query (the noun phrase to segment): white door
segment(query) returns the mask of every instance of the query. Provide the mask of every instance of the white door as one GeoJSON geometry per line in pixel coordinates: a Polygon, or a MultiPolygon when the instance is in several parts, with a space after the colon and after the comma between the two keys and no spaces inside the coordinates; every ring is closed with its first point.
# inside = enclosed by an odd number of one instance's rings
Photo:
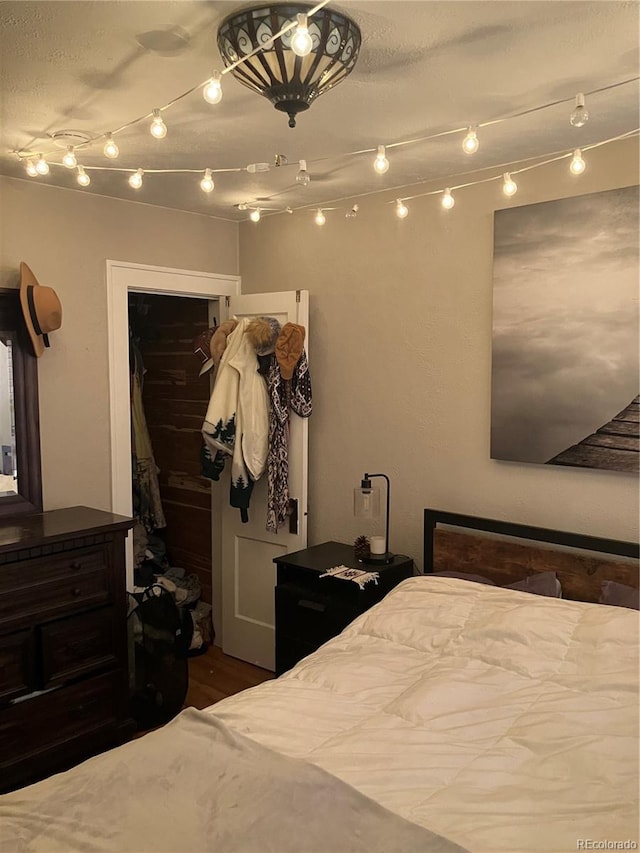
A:
{"type": "MultiPolygon", "coordinates": [[[[297,512],[289,523],[275,534],[266,532],[267,486],[266,474],[255,483],[248,512],[250,521],[242,524],[239,510],[231,507],[228,500],[229,470],[225,471],[222,500],[222,629],[224,652],[233,656],[271,670],[275,669],[274,591],[276,578],[275,557],[305,548],[307,544],[307,512],[308,420],[291,412],[289,442],[289,490],[291,499],[297,501],[297,512]]],[[[228,317],[273,316],[282,324],[293,322],[306,328],[305,349],[309,355],[308,304],[308,291],[229,296],[228,317]]]]}

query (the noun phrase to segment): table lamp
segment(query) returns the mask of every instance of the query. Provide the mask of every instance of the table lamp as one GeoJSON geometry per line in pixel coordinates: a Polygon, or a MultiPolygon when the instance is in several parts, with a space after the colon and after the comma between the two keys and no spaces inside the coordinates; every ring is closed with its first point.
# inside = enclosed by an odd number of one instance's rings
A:
{"type": "Polygon", "coordinates": [[[380,491],[377,487],[373,487],[371,482],[372,478],[383,478],[386,482],[386,506],[385,533],[384,542],[382,536],[369,536],[370,550],[370,555],[360,561],[369,564],[387,564],[393,561],[394,555],[389,552],[389,527],[390,505],[390,482],[388,476],[384,474],[373,474],[365,473],[359,488],[354,489],[354,516],[364,518],[375,518],[380,516],[380,491]]]}

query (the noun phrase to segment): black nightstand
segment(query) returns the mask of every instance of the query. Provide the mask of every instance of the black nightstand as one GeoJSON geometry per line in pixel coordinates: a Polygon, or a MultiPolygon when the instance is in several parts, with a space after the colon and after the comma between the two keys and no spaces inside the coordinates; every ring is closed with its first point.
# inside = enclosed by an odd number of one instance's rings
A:
{"type": "Polygon", "coordinates": [[[276,674],[280,675],[325,642],[339,633],[354,619],[380,600],[401,581],[413,575],[413,559],[403,555],[396,555],[391,563],[379,566],[360,563],[355,557],[353,546],[331,541],[273,559],[277,566],[277,581],[275,596],[276,674]],[[320,575],[328,569],[340,565],[379,573],[378,583],[369,582],[362,590],[355,582],[329,577],[320,579],[320,575]]]}

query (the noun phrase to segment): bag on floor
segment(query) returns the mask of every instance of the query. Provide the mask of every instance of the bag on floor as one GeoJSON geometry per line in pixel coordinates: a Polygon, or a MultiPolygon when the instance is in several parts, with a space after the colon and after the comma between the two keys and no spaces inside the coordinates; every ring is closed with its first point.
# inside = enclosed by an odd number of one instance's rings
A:
{"type": "Polygon", "coordinates": [[[130,708],[132,716],[141,730],[155,727],[169,721],[182,709],[188,688],[188,667],[187,652],[189,648],[193,626],[191,618],[185,621],[170,592],[155,583],[140,593],[129,593],[130,708]]]}

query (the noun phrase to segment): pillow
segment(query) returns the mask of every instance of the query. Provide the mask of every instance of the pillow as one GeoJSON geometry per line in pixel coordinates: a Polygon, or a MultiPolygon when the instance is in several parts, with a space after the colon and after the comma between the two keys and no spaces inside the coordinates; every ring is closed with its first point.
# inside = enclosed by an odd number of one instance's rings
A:
{"type": "Polygon", "coordinates": [[[430,576],[434,576],[454,578],[490,585],[496,585],[493,581],[480,575],[451,571],[441,571],[443,572],[430,573],[430,576]]]}
{"type": "Polygon", "coordinates": [[[507,585],[504,588],[522,591],[544,596],[562,598],[562,588],[555,572],[542,572],[533,574],[515,583],[507,585]]]}
{"type": "Polygon", "coordinates": [[[599,603],[608,605],[625,607],[637,610],[640,610],[640,590],[634,588],[614,581],[603,581],[601,585],[601,591],[599,603]]]}
{"type": "MultiPolygon", "coordinates": [[[[562,598],[562,587],[554,572],[544,572],[534,574],[518,582],[503,586],[502,588],[528,592],[534,594],[550,597],[562,598]]],[[[431,574],[435,576],[456,578],[489,585],[498,586],[494,581],[480,575],[451,571],[444,571],[431,574]]]]}

